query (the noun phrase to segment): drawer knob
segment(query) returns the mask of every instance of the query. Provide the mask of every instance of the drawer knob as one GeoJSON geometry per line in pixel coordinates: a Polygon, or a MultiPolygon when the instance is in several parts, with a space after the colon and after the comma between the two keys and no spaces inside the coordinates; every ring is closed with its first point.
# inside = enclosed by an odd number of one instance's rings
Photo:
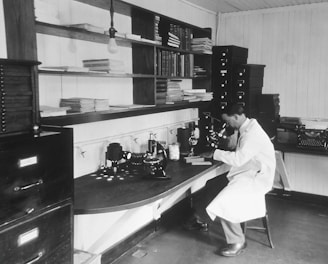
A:
{"type": "Polygon", "coordinates": [[[30,214],[36,209],[32,208],[29,208],[25,209],[26,214],[30,214]]]}
{"type": "Polygon", "coordinates": [[[36,182],[28,185],[22,186],[18,186],[14,187],[14,191],[16,192],[26,190],[42,184],[43,184],[43,180],[41,179],[40,179],[36,182]]]}

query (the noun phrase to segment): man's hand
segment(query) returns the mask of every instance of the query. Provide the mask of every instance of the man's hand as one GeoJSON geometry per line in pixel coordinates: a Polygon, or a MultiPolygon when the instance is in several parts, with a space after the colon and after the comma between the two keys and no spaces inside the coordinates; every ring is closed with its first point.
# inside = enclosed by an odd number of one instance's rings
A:
{"type": "Polygon", "coordinates": [[[201,157],[208,159],[212,159],[213,157],[214,151],[216,150],[212,150],[212,151],[205,152],[200,154],[201,157]]]}

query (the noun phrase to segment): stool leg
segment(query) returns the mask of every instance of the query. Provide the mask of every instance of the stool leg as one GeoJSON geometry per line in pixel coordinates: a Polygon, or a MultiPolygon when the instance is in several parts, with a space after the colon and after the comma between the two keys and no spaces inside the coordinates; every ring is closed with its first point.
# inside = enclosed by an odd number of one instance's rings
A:
{"type": "Polygon", "coordinates": [[[268,214],[266,213],[265,217],[262,218],[263,225],[265,228],[267,235],[271,248],[275,248],[274,247],[271,237],[269,226],[268,214]]]}
{"type": "Polygon", "coordinates": [[[247,222],[243,222],[242,224],[241,222],[241,227],[243,231],[244,235],[246,235],[247,226],[247,222]]]}

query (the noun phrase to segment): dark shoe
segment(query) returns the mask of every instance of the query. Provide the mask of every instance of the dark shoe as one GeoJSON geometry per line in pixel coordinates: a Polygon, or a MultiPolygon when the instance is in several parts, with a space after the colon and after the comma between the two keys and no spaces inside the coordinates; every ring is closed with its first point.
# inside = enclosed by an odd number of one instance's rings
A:
{"type": "Polygon", "coordinates": [[[242,243],[229,244],[220,251],[221,255],[228,257],[232,257],[237,256],[245,251],[246,246],[247,246],[246,242],[242,243]]]}
{"type": "Polygon", "coordinates": [[[184,223],[184,228],[190,231],[192,230],[196,230],[204,232],[207,232],[208,230],[208,224],[205,222],[198,220],[200,219],[194,218],[184,223]]]}

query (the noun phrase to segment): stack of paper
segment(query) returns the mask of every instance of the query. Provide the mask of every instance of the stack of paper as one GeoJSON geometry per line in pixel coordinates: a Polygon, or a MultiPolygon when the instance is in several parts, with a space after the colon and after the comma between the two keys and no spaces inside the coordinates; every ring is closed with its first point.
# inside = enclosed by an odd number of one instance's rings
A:
{"type": "Polygon", "coordinates": [[[191,50],[194,51],[201,53],[208,54],[212,54],[212,48],[213,44],[211,39],[205,37],[203,38],[193,38],[191,41],[191,50]]]}
{"type": "Polygon", "coordinates": [[[109,110],[109,104],[108,99],[94,99],[95,109],[95,111],[104,111],[109,110]]]}
{"type": "Polygon", "coordinates": [[[203,67],[199,66],[196,66],[195,64],[193,71],[193,76],[196,77],[205,77],[207,76],[207,72],[203,67]]]}
{"type": "Polygon", "coordinates": [[[42,105],[40,105],[40,116],[42,117],[57,116],[66,115],[68,110],[72,109],[69,107],[54,107],[42,105]]]}
{"type": "Polygon", "coordinates": [[[90,70],[87,68],[76,66],[39,66],[39,68],[40,70],[55,71],[78,72],[87,72],[90,70]]]}
{"type": "Polygon", "coordinates": [[[213,92],[206,92],[206,89],[190,89],[188,90],[183,90],[184,96],[196,96],[197,99],[203,101],[211,101],[213,98],[213,92]]]}
{"type": "Polygon", "coordinates": [[[85,23],[81,23],[79,24],[70,24],[66,26],[71,27],[72,27],[80,29],[84,29],[84,30],[97,33],[104,34],[105,30],[104,28],[96,26],[91,24],[85,23]]]}
{"type": "Polygon", "coordinates": [[[109,59],[95,59],[93,60],[83,60],[83,66],[87,68],[92,71],[101,71],[110,73],[119,74],[125,73],[124,64],[125,63],[121,60],[109,59]]]}
{"type": "Polygon", "coordinates": [[[174,102],[183,101],[183,92],[180,85],[181,80],[171,80],[167,82],[167,83],[166,102],[174,102]]]}

